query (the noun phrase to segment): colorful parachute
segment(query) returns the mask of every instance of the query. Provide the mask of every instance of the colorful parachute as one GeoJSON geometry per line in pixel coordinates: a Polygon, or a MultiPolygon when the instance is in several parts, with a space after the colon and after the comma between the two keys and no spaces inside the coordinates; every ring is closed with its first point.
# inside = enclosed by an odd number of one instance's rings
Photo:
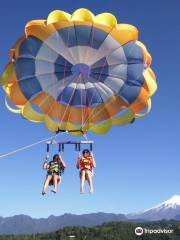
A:
{"type": "MultiPolygon", "coordinates": [[[[12,109],[6,99],[6,105],[10,111],[19,113],[25,118],[31,121],[38,122],[44,122],[47,128],[51,131],[57,131],[58,129],[71,130],[82,130],[84,133],[90,130],[96,133],[101,134],[105,133],[110,129],[112,125],[123,125],[131,122],[136,118],[144,117],[149,112],[151,105],[151,97],[155,92],[157,87],[154,72],[150,69],[151,57],[143,44],[138,41],[138,31],[134,26],[126,24],[118,24],[115,16],[109,13],[104,13],[94,16],[93,13],[86,9],[78,9],[71,15],[65,12],[57,10],[50,13],[47,20],[35,20],[28,22],[25,28],[25,35],[18,40],[14,48],[10,50],[11,61],[6,67],[1,78],[1,82],[9,100],[19,109],[17,110],[12,109]]],[[[81,134],[80,131],[74,134],[81,134]]]]}

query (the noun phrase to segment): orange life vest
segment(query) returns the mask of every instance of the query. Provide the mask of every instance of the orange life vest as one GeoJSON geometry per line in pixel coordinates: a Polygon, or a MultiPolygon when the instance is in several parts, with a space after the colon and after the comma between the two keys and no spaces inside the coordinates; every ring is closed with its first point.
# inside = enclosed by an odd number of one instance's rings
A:
{"type": "Polygon", "coordinates": [[[80,167],[79,165],[80,171],[88,169],[86,170],[92,170],[93,166],[93,164],[92,157],[90,156],[86,157],[82,157],[80,160],[80,167]]]}

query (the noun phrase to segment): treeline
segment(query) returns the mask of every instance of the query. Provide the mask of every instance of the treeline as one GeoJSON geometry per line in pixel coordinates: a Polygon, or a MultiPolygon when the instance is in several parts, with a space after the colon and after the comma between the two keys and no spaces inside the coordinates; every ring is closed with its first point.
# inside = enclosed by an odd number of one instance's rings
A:
{"type": "Polygon", "coordinates": [[[180,222],[172,221],[159,221],[161,222],[140,223],[118,222],[106,223],[100,226],[90,227],[66,227],[58,231],[50,233],[42,234],[25,235],[17,236],[10,235],[6,236],[7,235],[0,236],[0,240],[34,240],[32,239],[39,240],[67,240],[71,239],[78,240],[180,240],[180,222]],[[160,229],[173,230],[173,233],[159,234],[160,233],[153,234],[155,233],[149,234],[144,234],[140,236],[135,235],[135,227],[141,227],[144,229],[151,229],[156,230],[160,229]]]}

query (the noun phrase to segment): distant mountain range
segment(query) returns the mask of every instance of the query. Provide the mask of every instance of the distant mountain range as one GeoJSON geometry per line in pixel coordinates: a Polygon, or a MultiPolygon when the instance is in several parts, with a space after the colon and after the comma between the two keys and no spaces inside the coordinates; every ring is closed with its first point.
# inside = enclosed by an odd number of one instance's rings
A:
{"type": "Polygon", "coordinates": [[[170,220],[168,219],[180,220],[180,196],[175,195],[168,200],[154,207],[138,213],[127,214],[127,215],[122,214],[100,213],[102,212],[97,213],[85,214],[80,215],[70,214],[66,214],[59,216],[50,216],[47,218],[43,218],[35,219],[25,215],[18,215],[11,217],[5,217],[7,218],[0,217],[0,234],[22,234],[43,233],[48,232],[55,231],[64,227],[69,226],[84,226],[88,227],[102,224],[106,222],[131,221],[132,222],[154,221],[164,219],[170,220]]]}
{"type": "Polygon", "coordinates": [[[43,233],[48,232],[55,231],[64,227],[69,226],[84,226],[88,227],[97,225],[101,225],[102,223],[114,221],[116,222],[119,221],[127,221],[127,218],[122,214],[99,213],[93,213],[91,214],[76,215],[74,214],[66,214],[59,216],[53,216],[53,215],[46,218],[35,219],[25,215],[18,215],[11,217],[4,218],[0,218],[0,234],[22,234],[43,233]]]}

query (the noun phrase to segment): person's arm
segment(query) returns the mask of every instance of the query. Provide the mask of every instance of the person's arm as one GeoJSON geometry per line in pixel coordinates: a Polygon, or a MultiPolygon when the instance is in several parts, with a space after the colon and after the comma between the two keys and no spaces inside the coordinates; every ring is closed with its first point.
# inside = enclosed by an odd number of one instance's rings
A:
{"type": "Polygon", "coordinates": [[[64,168],[66,168],[66,165],[64,160],[61,160],[61,162],[64,168]]]}
{"type": "Polygon", "coordinates": [[[48,169],[49,167],[49,165],[47,161],[45,163],[44,161],[43,168],[44,169],[48,169]]]}
{"type": "Polygon", "coordinates": [[[76,168],[79,169],[80,162],[79,158],[77,161],[76,168]]]}
{"type": "Polygon", "coordinates": [[[96,168],[96,164],[94,156],[92,152],[91,151],[92,162],[93,168],[96,168]]]}
{"type": "Polygon", "coordinates": [[[81,156],[79,152],[77,159],[77,161],[76,166],[78,170],[80,168],[80,164],[81,156]]]}
{"type": "Polygon", "coordinates": [[[64,168],[66,168],[66,164],[64,160],[63,160],[61,156],[60,155],[60,160],[63,167],[64,168]]]}

